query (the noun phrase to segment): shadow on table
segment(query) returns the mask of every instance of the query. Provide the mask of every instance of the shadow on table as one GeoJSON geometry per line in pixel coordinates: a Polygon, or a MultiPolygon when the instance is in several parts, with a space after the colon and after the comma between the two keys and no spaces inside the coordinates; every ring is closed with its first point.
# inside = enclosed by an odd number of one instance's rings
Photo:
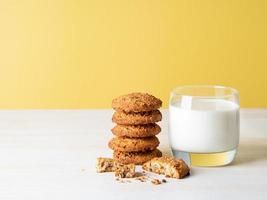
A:
{"type": "Polygon", "coordinates": [[[267,161],[267,140],[265,139],[260,140],[248,142],[249,141],[247,141],[243,143],[241,142],[239,146],[237,155],[233,163],[231,164],[235,165],[238,165],[256,162],[257,161],[263,161],[263,160],[267,161]]]}

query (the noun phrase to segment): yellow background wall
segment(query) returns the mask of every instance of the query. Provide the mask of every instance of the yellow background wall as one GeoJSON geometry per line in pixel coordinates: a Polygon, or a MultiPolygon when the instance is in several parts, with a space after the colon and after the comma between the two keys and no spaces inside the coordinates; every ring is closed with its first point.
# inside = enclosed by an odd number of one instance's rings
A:
{"type": "Polygon", "coordinates": [[[170,91],[174,86],[189,84],[218,84],[236,87],[241,93],[241,107],[267,107],[267,1],[263,0],[156,0],[12,0],[6,1],[2,0],[0,6],[0,108],[109,108],[111,99],[118,95],[134,91],[147,91],[163,99],[166,107],[170,91]]]}

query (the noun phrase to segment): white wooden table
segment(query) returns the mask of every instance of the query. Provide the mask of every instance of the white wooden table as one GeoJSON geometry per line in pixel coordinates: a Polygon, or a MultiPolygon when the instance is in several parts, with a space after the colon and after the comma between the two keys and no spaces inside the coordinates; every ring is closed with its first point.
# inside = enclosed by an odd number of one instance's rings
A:
{"type": "MultiPolygon", "coordinates": [[[[111,156],[111,152],[107,146],[107,142],[112,136],[110,129],[113,125],[111,121],[112,110],[50,110],[46,111],[40,110],[24,110],[19,111],[0,111],[0,199],[33,200],[45,199],[50,200],[68,200],[73,199],[78,200],[101,199],[130,199],[191,199],[203,200],[212,199],[247,199],[251,200],[260,199],[267,199],[267,110],[241,110],[241,141],[238,155],[234,163],[228,167],[208,168],[193,167],[191,176],[183,180],[170,180],[165,184],[156,186],[148,182],[133,181],[129,183],[120,183],[116,181],[112,173],[99,174],[95,173],[95,158],[101,156],[111,156]]],[[[164,120],[161,124],[163,130],[159,137],[161,142],[160,149],[166,154],[170,154],[167,139],[167,112],[163,111],[164,120]]]]}

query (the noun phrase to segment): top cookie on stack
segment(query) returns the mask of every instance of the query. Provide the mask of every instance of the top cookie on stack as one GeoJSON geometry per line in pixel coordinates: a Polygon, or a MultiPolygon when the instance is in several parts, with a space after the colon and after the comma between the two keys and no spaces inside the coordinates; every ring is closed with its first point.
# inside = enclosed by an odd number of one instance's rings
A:
{"type": "Polygon", "coordinates": [[[121,96],[117,98],[112,101],[112,107],[116,112],[113,114],[112,121],[117,124],[111,131],[117,137],[112,139],[109,143],[109,147],[114,150],[113,156],[116,161],[126,164],[132,163],[137,164],[141,164],[155,157],[161,156],[161,152],[157,149],[156,149],[159,144],[159,140],[155,137],[161,130],[159,126],[155,123],[161,121],[162,115],[158,109],[162,106],[162,101],[151,95],[146,93],[132,93],[127,95],[121,96]]]}
{"type": "Polygon", "coordinates": [[[130,93],[132,94],[125,95],[115,98],[112,102],[112,108],[117,111],[119,112],[122,111],[126,113],[134,112],[135,113],[142,112],[146,112],[155,110],[159,109],[162,105],[162,101],[151,95],[146,93],[130,93]]]}

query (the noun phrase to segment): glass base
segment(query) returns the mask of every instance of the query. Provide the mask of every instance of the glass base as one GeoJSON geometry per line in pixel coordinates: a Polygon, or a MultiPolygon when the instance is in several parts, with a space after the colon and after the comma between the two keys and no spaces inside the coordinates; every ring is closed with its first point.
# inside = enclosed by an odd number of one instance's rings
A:
{"type": "Polygon", "coordinates": [[[195,153],[185,152],[179,151],[172,149],[173,156],[177,158],[182,158],[188,165],[208,167],[221,166],[227,165],[231,163],[234,159],[237,152],[237,149],[231,150],[226,152],[212,153],[195,153]]]}

